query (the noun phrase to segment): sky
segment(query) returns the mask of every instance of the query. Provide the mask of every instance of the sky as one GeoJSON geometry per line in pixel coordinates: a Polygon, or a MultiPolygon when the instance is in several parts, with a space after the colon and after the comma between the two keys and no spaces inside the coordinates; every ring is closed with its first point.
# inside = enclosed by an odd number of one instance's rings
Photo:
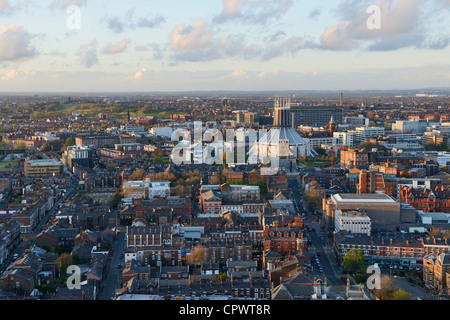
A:
{"type": "Polygon", "coordinates": [[[287,90],[394,90],[450,87],[450,0],[188,0],[0,0],[0,92],[130,92],[236,90],[243,91],[287,90]]]}

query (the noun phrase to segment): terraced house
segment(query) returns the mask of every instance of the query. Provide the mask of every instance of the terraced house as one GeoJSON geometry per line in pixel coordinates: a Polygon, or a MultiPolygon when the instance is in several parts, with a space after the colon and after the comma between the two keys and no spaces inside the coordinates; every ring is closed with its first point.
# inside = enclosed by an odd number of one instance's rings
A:
{"type": "Polygon", "coordinates": [[[347,231],[342,231],[334,234],[334,249],[337,259],[341,262],[345,254],[352,249],[357,249],[362,251],[365,258],[369,263],[379,263],[398,264],[402,266],[413,267],[422,266],[425,256],[432,254],[450,253],[450,247],[447,242],[447,239],[425,238],[399,233],[394,233],[383,235],[379,234],[371,236],[360,234],[357,235],[348,233],[347,231]]]}
{"type": "Polygon", "coordinates": [[[435,253],[428,255],[424,258],[423,269],[423,280],[425,281],[425,285],[429,287],[429,288],[433,288],[437,291],[444,294],[448,294],[450,287],[449,288],[450,270],[450,253],[444,253],[438,254],[435,253]]]}
{"type": "Polygon", "coordinates": [[[437,186],[431,189],[431,188],[422,187],[420,188],[411,188],[406,186],[401,189],[400,194],[400,201],[408,203],[418,210],[421,210],[425,212],[439,212],[450,213],[450,189],[443,186],[437,186]]]}

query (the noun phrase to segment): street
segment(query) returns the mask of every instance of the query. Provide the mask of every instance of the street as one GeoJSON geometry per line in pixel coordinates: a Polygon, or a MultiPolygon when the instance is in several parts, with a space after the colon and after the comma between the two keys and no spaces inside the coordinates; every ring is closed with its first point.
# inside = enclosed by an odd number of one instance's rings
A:
{"type": "Polygon", "coordinates": [[[340,268],[335,260],[333,256],[332,241],[327,236],[325,232],[319,232],[320,224],[313,222],[317,217],[305,210],[305,205],[302,198],[303,193],[298,178],[291,178],[289,181],[289,187],[295,203],[298,209],[298,215],[302,215],[305,228],[305,234],[311,242],[308,246],[308,251],[311,257],[313,269],[316,274],[327,278],[327,281],[331,284],[344,284],[340,278],[340,268]],[[324,273],[319,272],[318,266],[315,262],[315,257],[312,255],[317,252],[319,254],[317,258],[324,273]],[[310,227],[311,231],[307,233],[306,229],[310,227]],[[322,238],[325,244],[325,248],[322,242],[322,238]]]}
{"type": "Polygon", "coordinates": [[[121,274],[124,265],[124,261],[119,257],[124,253],[126,242],[126,237],[125,233],[119,233],[116,239],[113,243],[112,250],[112,254],[108,261],[103,277],[100,287],[100,291],[98,300],[110,300],[114,297],[116,289],[120,287],[121,278],[121,274]],[[123,267],[119,270],[118,268],[119,263],[123,267]]]}

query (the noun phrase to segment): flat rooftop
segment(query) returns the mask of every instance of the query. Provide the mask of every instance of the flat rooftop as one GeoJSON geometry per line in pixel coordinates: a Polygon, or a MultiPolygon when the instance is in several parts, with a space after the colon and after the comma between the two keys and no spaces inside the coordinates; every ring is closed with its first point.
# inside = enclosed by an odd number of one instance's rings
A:
{"type": "Polygon", "coordinates": [[[388,202],[391,203],[395,203],[396,201],[392,199],[392,198],[385,194],[336,194],[331,196],[338,202],[354,202],[375,203],[384,203],[388,202]]]}
{"type": "Polygon", "coordinates": [[[54,160],[49,159],[47,160],[27,160],[28,165],[33,166],[51,166],[62,165],[62,162],[54,160]]]}

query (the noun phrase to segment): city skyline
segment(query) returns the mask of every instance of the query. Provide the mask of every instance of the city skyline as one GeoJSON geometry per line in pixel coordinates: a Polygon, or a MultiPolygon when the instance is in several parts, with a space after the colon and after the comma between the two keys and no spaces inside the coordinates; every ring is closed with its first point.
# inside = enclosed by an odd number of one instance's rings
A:
{"type": "Polygon", "coordinates": [[[450,87],[449,40],[449,26],[450,2],[446,0],[390,0],[338,1],[325,0],[318,3],[290,0],[271,1],[237,0],[183,2],[179,1],[131,1],[125,2],[111,1],[107,4],[91,0],[70,0],[26,1],[0,0],[0,92],[115,92],[198,91],[337,90],[397,90],[450,87]],[[366,23],[371,15],[366,9],[375,4],[381,9],[381,30],[370,30],[366,23]],[[79,7],[79,25],[73,23],[74,11],[66,11],[72,4],[79,7]]]}

